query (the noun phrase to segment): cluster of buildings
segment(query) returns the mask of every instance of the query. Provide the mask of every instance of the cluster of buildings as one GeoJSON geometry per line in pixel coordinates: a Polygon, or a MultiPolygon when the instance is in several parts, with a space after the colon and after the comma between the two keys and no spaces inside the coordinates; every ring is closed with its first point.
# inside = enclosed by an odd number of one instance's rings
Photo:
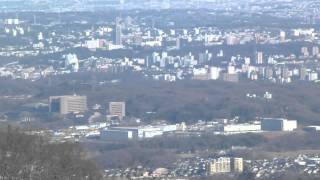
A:
{"type": "MultiPolygon", "coordinates": [[[[227,135],[249,133],[259,133],[277,131],[282,131],[289,132],[297,129],[297,120],[290,120],[283,118],[262,118],[256,121],[249,123],[238,123],[238,119],[236,118],[230,120],[226,119],[219,119],[207,122],[199,121],[198,123],[187,125],[184,123],[171,125],[163,123],[155,125],[146,124],[136,121],[134,125],[127,126],[125,102],[110,102],[105,116],[102,123],[98,124],[89,121],[89,125],[86,125],[71,127],[62,133],[59,132],[55,135],[71,138],[98,138],[104,141],[117,141],[140,140],[150,138],[165,136],[195,136],[208,133],[211,134],[220,134],[227,135]]],[[[49,111],[52,113],[58,113],[62,115],[73,114],[81,118],[88,110],[87,103],[87,96],[80,96],[74,95],[72,96],[53,96],[49,98],[49,111]]],[[[306,127],[306,129],[314,128],[314,126],[306,127]]]]}
{"type": "MultiPolygon", "coordinates": [[[[63,139],[88,138],[100,138],[101,140],[114,141],[139,140],[147,138],[151,138],[174,132],[179,130],[183,130],[186,128],[181,125],[170,125],[164,124],[153,126],[152,125],[123,127],[124,126],[119,126],[125,122],[126,114],[126,102],[109,102],[108,108],[104,122],[100,123],[90,123],[89,125],[85,125],[70,127],[65,130],[61,130],[55,133],[54,132],[54,136],[59,137],[63,139]]],[[[73,114],[79,117],[81,117],[88,111],[87,98],[86,96],[72,95],[67,95],[63,96],[53,96],[49,97],[49,113],[57,113],[63,116],[73,114]]]]}
{"type": "Polygon", "coordinates": [[[191,125],[187,127],[186,133],[199,133],[197,132],[210,133],[228,135],[234,134],[253,133],[259,133],[277,131],[284,131],[288,132],[296,130],[298,128],[296,120],[290,120],[283,118],[260,118],[259,120],[248,123],[238,123],[236,118],[231,120],[225,119],[218,119],[213,121],[207,122],[199,122],[195,124],[191,125]]]}
{"type": "Polygon", "coordinates": [[[319,155],[315,154],[299,154],[299,155],[293,158],[286,157],[282,158],[267,159],[259,160],[247,160],[246,163],[248,168],[250,172],[254,173],[257,179],[261,178],[271,178],[275,175],[277,174],[281,174],[287,172],[293,172],[299,174],[312,175],[310,176],[317,177],[319,174],[320,162],[319,155]]]}
{"type": "Polygon", "coordinates": [[[196,157],[192,158],[181,159],[174,163],[173,167],[167,168],[162,167],[153,169],[147,168],[143,168],[141,165],[135,168],[119,169],[111,169],[105,170],[105,176],[110,178],[130,176],[130,178],[144,179],[161,178],[178,178],[203,177],[207,177],[226,174],[228,175],[233,174],[241,174],[244,170],[244,162],[243,158],[226,157],[212,158],[205,158],[196,157]]]}
{"type": "MultiPolygon", "coordinates": [[[[52,5],[50,1],[43,3],[36,1],[25,2],[18,0],[11,4],[1,6],[7,11],[35,7],[58,13],[34,15],[32,19],[23,16],[12,18],[7,15],[0,22],[0,57],[11,62],[0,65],[0,77],[36,81],[48,77],[72,73],[91,72],[106,72],[116,74],[135,72],[153,80],[173,82],[181,80],[218,81],[238,82],[245,81],[263,81],[281,84],[290,83],[298,81],[319,82],[320,64],[320,31],[316,27],[320,24],[319,7],[317,0],[302,1],[280,1],[268,0],[245,2],[234,0],[200,0],[196,1],[180,0],[133,1],[123,0],[106,2],[95,0],[89,2],[68,0],[52,5]],[[118,17],[112,20],[102,18],[98,21],[93,17],[88,16],[84,19],[76,19],[82,17],[80,11],[88,12],[93,9],[114,8],[122,10],[134,9],[142,7],[152,9],[167,9],[192,8],[182,15],[197,16],[199,12],[193,8],[203,8],[204,22],[190,23],[203,25],[177,25],[179,20],[159,16],[160,11],[144,12],[150,14],[141,16],[143,10],[126,11],[127,17],[118,17]],[[272,28],[259,24],[246,26],[248,20],[256,19],[274,18],[275,22],[272,28]],[[226,23],[246,25],[230,27],[214,24],[231,17],[236,17],[226,23]],[[298,24],[276,27],[280,22],[294,19],[298,24]],[[77,10],[76,16],[65,14],[60,11],[77,10]],[[59,18],[49,17],[55,15],[59,18]],[[211,24],[206,21],[215,22],[211,24]]],[[[89,119],[102,116],[103,122],[91,122],[85,125],[73,126],[55,131],[39,132],[43,134],[51,133],[52,141],[59,142],[72,140],[79,141],[95,138],[101,141],[116,141],[141,140],[150,138],[172,136],[198,136],[205,133],[229,135],[233,134],[273,132],[278,131],[291,132],[298,128],[297,121],[283,118],[262,118],[250,123],[239,123],[236,118],[232,120],[222,119],[188,125],[184,123],[172,125],[168,124],[146,125],[137,121],[135,126],[127,126],[126,102],[109,102],[103,115],[94,113],[89,119]]],[[[272,160],[245,160],[239,157],[197,158],[180,160],[173,167],[152,169],[140,166],[123,170],[105,170],[105,177],[118,177],[156,178],[167,177],[198,177],[242,173],[245,166],[258,178],[269,178],[275,174],[290,171],[314,175],[318,175],[320,168],[320,158],[316,155],[300,155],[295,158],[276,158],[272,160]]],[[[87,96],[49,96],[49,112],[63,116],[72,115],[83,117],[89,110],[87,96]]],[[[255,99],[272,100],[272,95],[269,91],[262,95],[246,94],[247,98],[255,99]]],[[[309,131],[320,131],[320,126],[308,126],[303,129],[309,131]]],[[[3,99],[27,99],[32,97],[26,96],[3,97],[3,99]]],[[[28,122],[32,119],[26,116],[23,121],[28,122]]],[[[173,11],[179,15],[182,13],[173,11]]]]}
{"type": "MultiPolygon", "coordinates": [[[[87,96],[71,95],[65,95],[63,96],[50,96],[49,99],[49,112],[53,113],[57,113],[62,115],[73,114],[84,114],[87,110],[88,112],[87,96]]],[[[126,108],[125,110],[126,105],[125,102],[109,102],[109,104],[108,113],[106,117],[107,121],[117,120],[121,121],[125,118],[126,114],[126,108]]]]}
{"type": "Polygon", "coordinates": [[[288,157],[257,160],[247,160],[237,157],[228,157],[206,158],[195,157],[191,158],[181,159],[174,163],[173,167],[167,168],[158,168],[152,169],[139,166],[135,168],[119,169],[111,169],[105,170],[105,176],[111,178],[120,177],[128,177],[140,179],[163,178],[179,178],[202,177],[213,177],[217,175],[225,175],[229,176],[240,174],[246,171],[248,173],[252,173],[256,179],[275,178],[282,174],[288,173],[293,172],[291,173],[310,175],[318,178],[320,169],[320,160],[319,155],[313,154],[300,154],[295,157],[288,157]]]}
{"type": "MultiPolygon", "coordinates": [[[[56,56],[38,64],[10,63],[0,67],[0,76],[16,79],[24,79],[37,80],[49,76],[87,71],[93,71],[118,73],[132,71],[140,73],[155,80],[163,80],[172,82],[183,79],[210,80],[219,80],[235,82],[244,81],[267,81],[275,83],[289,83],[295,81],[308,81],[317,82],[319,71],[316,67],[320,58],[319,43],[319,31],[314,28],[290,28],[286,29],[276,28],[269,29],[249,28],[242,28],[236,27],[231,29],[214,27],[206,27],[174,28],[166,29],[145,26],[144,20],[129,16],[127,17],[117,18],[113,21],[100,24],[89,29],[85,27],[71,30],[61,34],[59,27],[60,21],[46,26],[39,24],[35,20],[11,19],[4,19],[1,25],[3,29],[0,35],[15,39],[22,39],[29,43],[8,45],[4,44],[0,45],[0,56],[15,58],[18,60],[31,57],[35,59],[43,58],[43,55],[64,54],[61,58],[56,56]],[[79,58],[79,54],[73,53],[62,53],[70,49],[83,48],[89,50],[92,57],[86,58],[79,58]],[[137,53],[126,57],[121,53],[115,53],[120,50],[137,53]],[[241,50],[244,46],[255,46],[247,51],[241,50]],[[274,46],[278,47],[281,51],[269,49],[274,46]],[[108,56],[109,52],[114,52],[112,58],[108,56]],[[282,48],[291,45],[297,48],[282,48]],[[42,27],[40,31],[38,26],[42,27]]],[[[91,22],[84,22],[83,26],[87,26],[91,22]]],[[[78,26],[78,20],[73,23],[78,26]]]]}
{"type": "MultiPolygon", "coordinates": [[[[195,135],[204,133],[223,134],[225,135],[247,133],[259,133],[271,131],[294,131],[297,127],[297,120],[290,120],[282,118],[261,118],[260,120],[249,123],[239,123],[237,118],[231,120],[225,119],[219,119],[208,122],[204,122],[200,121],[195,124],[187,125],[184,123],[171,125],[169,124],[150,125],[139,124],[142,122],[135,122],[139,125],[131,126],[123,126],[126,122],[126,106],[125,102],[109,102],[108,109],[105,113],[104,122],[98,125],[91,121],[89,125],[77,126],[73,128],[69,128],[62,136],[73,137],[94,137],[102,139],[100,140],[113,141],[117,141],[138,140],[162,136],[187,135],[195,135]]],[[[87,98],[86,96],[72,95],[67,95],[63,96],[53,96],[49,97],[49,113],[57,113],[63,116],[71,114],[75,115],[77,117],[81,117],[88,111],[87,98]]],[[[61,132],[56,135],[61,135],[61,132]]]]}

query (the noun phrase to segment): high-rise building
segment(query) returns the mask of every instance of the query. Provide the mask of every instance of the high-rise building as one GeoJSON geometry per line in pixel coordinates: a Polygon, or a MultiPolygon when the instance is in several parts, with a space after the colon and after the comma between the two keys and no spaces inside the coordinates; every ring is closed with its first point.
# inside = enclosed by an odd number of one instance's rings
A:
{"type": "Polygon", "coordinates": [[[280,41],[283,42],[286,40],[286,32],[284,31],[280,31],[280,41]]]}
{"type": "Polygon", "coordinates": [[[215,80],[219,79],[220,75],[220,68],[218,67],[210,67],[210,70],[209,79],[214,80],[215,80]]]}
{"type": "Polygon", "coordinates": [[[232,172],[239,173],[243,172],[243,158],[235,158],[225,157],[221,157],[217,159],[215,159],[213,160],[210,165],[210,174],[212,175],[222,173],[230,173],[232,172]]]}
{"type": "Polygon", "coordinates": [[[234,65],[229,65],[227,69],[227,73],[230,74],[236,74],[236,69],[234,65]]]}
{"type": "Polygon", "coordinates": [[[272,67],[266,67],[265,72],[266,70],[265,74],[265,78],[268,79],[272,79],[273,77],[274,72],[272,67]]]}
{"type": "Polygon", "coordinates": [[[301,67],[299,73],[299,77],[300,75],[299,79],[302,80],[306,80],[306,78],[308,74],[307,69],[305,67],[301,67]]]}
{"type": "Polygon", "coordinates": [[[85,96],[79,96],[73,95],[75,96],[53,96],[49,97],[49,111],[59,113],[65,115],[65,114],[74,113],[83,113],[87,111],[87,97],[85,96]]]}
{"type": "Polygon", "coordinates": [[[288,67],[284,67],[282,68],[281,69],[281,74],[284,79],[286,79],[290,77],[291,76],[290,71],[288,67]]]}
{"type": "Polygon", "coordinates": [[[109,115],[112,116],[117,116],[120,120],[124,120],[123,119],[126,115],[126,113],[125,102],[110,102],[109,105],[109,115]]]}
{"type": "Polygon", "coordinates": [[[71,70],[73,72],[78,72],[79,70],[79,62],[78,58],[76,54],[68,54],[64,56],[65,58],[65,68],[71,70]]]}
{"type": "Polygon", "coordinates": [[[42,32],[41,31],[38,35],[38,40],[40,41],[44,40],[44,37],[42,32]]]}
{"type": "Polygon", "coordinates": [[[122,45],[122,24],[121,26],[120,18],[118,18],[116,19],[115,32],[115,45],[122,45]]]}
{"type": "Polygon", "coordinates": [[[312,49],[312,55],[314,56],[318,56],[319,54],[319,47],[318,46],[314,46],[312,49]]]}
{"type": "Polygon", "coordinates": [[[306,57],[309,56],[309,52],[308,47],[302,47],[301,50],[302,55],[306,57]]]}
{"type": "Polygon", "coordinates": [[[207,49],[205,53],[200,53],[199,56],[199,62],[198,60],[199,64],[204,64],[208,62],[212,59],[212,54],[208,52],[208,51],[207,49]]]}
{"type": "Polygon", "coordinates": [[[179,36],[176,40],[176,48],[179,49],[181,48],[181,38],[179,36]]]}
{"type": "Polygon", "coordinates": [[[225,157],[221,157],[217,159],[214,159],[210,166],[210,171],[213,176],[213,174],[222,173],[230,173],[231,171],[231,158],[225,157]]]}
{"type": "Polygon", "coordinates": [[[257,52],[256,55],[256,64],[263,64],[263,52],[257,52]]]}
{"type": "Polygon", "coordinates": [[[233,158],[233,162],[232,167],[233,172],[237,172],[239,173],[243,172],[243,158],[233,158]]]}

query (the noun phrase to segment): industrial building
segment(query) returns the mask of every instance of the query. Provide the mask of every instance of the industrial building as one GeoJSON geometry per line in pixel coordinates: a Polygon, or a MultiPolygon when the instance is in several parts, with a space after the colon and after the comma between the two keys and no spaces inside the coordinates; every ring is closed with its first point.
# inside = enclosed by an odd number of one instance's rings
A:
{"type": "Polygon", "coordinates": [[[78,96],[74,95],[72,96],[53,96],[49,97],[49,112],[53,112],[62,114],[63,115],[71,113],[83,113],[87,111],[87,97],[85,96],[78,96]]]}
{"type": "Polygon", "coordinates": [[[111,128],[102,130],[101,135],[101,139],[106,140],[112,140],[110,141],[117,140],[134,140],[147,138],[151,138],[155,136],[159,136],[163,134],[163,131],[160,130],[160,128],[154,127],[113,127],[111,128]]]}
{"type": "Polygon", "coordinates": [[[264,131],[292,131],[296,129],[297,127],[297,121],[295,120],[290,120],[282,118],[263,118],[261,121],[261,129],[264,131]]]}
{"type": "Polygon", "coordinates": [[[135,140],[148,138],[152,138],[158,136],[160,136],[167,132],[172,132],[177,130],[177,126],[175,125],[162,125],[164,126],[158,125],[160,126],[153,126],[133,127],[112,127],[105,129],[102,130],[100,134],[101,134],[101,139],[104,140],[114,141],[121,140],[135,140]]]}
{"type": "Polygon", "coordinates": [[[320,126],[306,126],[308,127],[304,127],[303,130],[309,132],[316,132],[320,131],[320,126]]]}
{"type": "Polygon", "coordinates": [[[133,133],[134,132],[129,130],[115,129],[104,129],[106,130],[102,130],[100,134],[100,138],[104,140],[115,141],[131,140],[134,139],[133,133]]]}
{"type": "Polygon", "coordinates": [[[259,124],[252,124],[247,123],[243,124],[232,124],[224,125],[223,130],[223,134],[231,134],[248,133],[254,133],[261,132],[261,125],[259,124]]]}

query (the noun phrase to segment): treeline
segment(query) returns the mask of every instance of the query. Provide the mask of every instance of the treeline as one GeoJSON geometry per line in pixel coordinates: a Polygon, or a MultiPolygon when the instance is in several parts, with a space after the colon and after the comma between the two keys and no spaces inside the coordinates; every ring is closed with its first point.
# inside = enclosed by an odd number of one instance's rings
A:
{"type": "Polygon", "coordinates": [[[182,152],[211,149],[212,150],[221,150],[230,148],[233,146],[241,146],[252,147],[261,145],[262,143],[266,143],[267,139],[261,135],[251,134],[242,134],[240,135],[234,135],[230,136],[218,135],[219,136],[212,135],[208,135],[188,137],[183,138],[179,137],[156,138],[139,142],[139,145],[143,148],[148,148],[171,149],[175,149],[182,152]]]}
{"type": "Polygon", "coordinates": [[[81,147],[76,144],[67,143],[59,144],[51,144],[45,139],[39,136],[27,135],[15,129],[9,128],[0,132],[0,179],[23,180],[39,180],[43,179],[50,180],[100,180],[102,177],[99,170],[95,164],[86,158],[86,153],[81,147]]]}
{"type": "MultiPolygon", "coordinates": [[[[47,103],[48,96],[54,95],[71,94],[75,93],[88,96],[89,107],[95,104],[101,104],[103,108],[107,109],[107,103],[111,101],[126,101],[126,105],[127,115],[140,118],[145,121],[151,121],[157,119],[163,119],[167,120],[171,123],[178,123],[183,121],[189,123],[193,123],[199,120],[211,120],[215,118],[232,118],[235,116],[239,116],[242,122],[253,120],[257,117],[286,117],[290,119],[297,119],[299,124],[306,124],[319,125],[320,107],[320,98],[314,98],[319,96],[319,84],[311,83],[298,82],[286,85],[278,85],[260,82],[250,82],[232,83],[217,81],[179,81],[175,83],[171,83],[148,80],[140,76],[132,74],[123,74],[120,76],[114,74],[102,73],[80,73],[53,77],[34,82],[19,80],[14,80],[0,79],[0,83],[4,85],[0,87],[0,94],[6,95],[25,94],[31,94],[34,98],[22,100],[0,99],[0,112],[9,115],[13,113],[24,111],[32,112],[37,117],[38,109],[34,110],[22,105],[28,105],[39,102],[47,103]],[[251,99],[246,97],[246,93],[255,94],[261,97],[267,91],[273,94],[273,100],[267,100],[260,98],[251,99]],[[110,83],[111,79],[120,79],[119,83],[110,83]],[[145,112],[156,112],[151,114],[145,112]]],[[[37,119],[47,120],[42,117],[37,119]]],[[[107,112],[103,109],[102,113],[107,112]]]]}
{"type": "Polygon", "coordinates": [[[118,168],[135,167],[141,165],[147,167],[155,167],[153,168],[171,166],[178,158],[179,160],[181,154],[208,152],[213,152],[230,148],[233,146],[240,146],[255,147],[262,144],[267,140],[262,135],[247,134],[246,135],[224,136],[217,136],[209,135],[198,137],[160,137],[142,141],[114,142],[105,143],[101,142],[92,142],[84,144],[85,146],[89,148],[92,153],[97,156],[93,158],[102,166],[108,168],[118,168]]]}

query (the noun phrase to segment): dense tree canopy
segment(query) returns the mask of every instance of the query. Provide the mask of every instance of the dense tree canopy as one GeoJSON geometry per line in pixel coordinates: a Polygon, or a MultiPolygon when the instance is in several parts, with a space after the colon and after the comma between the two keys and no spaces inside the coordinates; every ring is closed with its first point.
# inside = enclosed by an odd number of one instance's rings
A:
{"type": "Polygon", "coordinates": [[[14,129],[8,128],[7,130],[0,132],[0,179],[15,179],[19,180],[26,179],[39,180],[43,179],[50,180],[98,180],[102,178],[98,169],[91,161],[87,160],[84,150],[77,145],[68,143],[58,144],[52,144],[40,137],[36,136],[28,135],[21,133],[14,129]]]}

